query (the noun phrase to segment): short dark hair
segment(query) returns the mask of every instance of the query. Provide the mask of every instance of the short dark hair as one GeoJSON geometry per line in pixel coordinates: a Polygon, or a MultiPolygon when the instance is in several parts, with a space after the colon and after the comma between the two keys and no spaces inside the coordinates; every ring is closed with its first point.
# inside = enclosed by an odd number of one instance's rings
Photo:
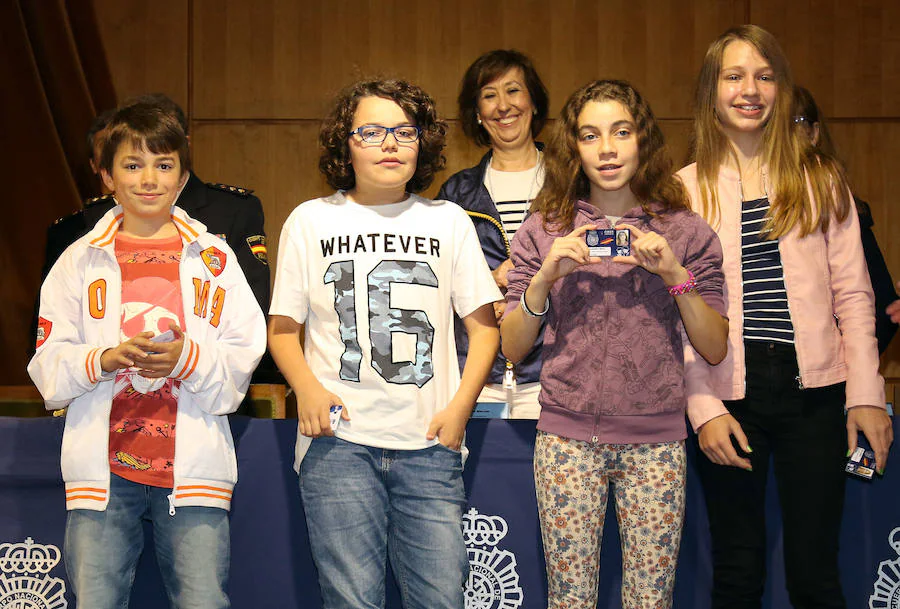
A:
{"type": "Polygon", "coordinates": [[[111,118],[104,133],[100,165],[101,169],[111,174],[115,154],[123,143],[129,142],[136,148],[145,148],[155,154],[176,153],[179,158],[182,175],[190,170],[191,162],[187,136],[177,118],[170,113],[163,111],[155,104],[141,103],[134,103],[119,108],[111,118]]]}
{"type": "Polygon", "coordinates": [[[122,108],[138,104],[152,106],[156,107],[161,112],[172,115],[179,123],[186,136],[189,136],[189,123],[183,110],[174,100],[162,93],[149,93],[127,99],[122,105],[122,108]]]}
{"type": "Polygon", "coordinates": [[[436,173],[445,167],[446,160],[442,153],[445,143],[446,123],[438,118],[433,99],[422,88],[402,80],[389,79],[361,81],[345,88],[337,97],[329,115],[323,122],[319,133],[320,155],[319,168],[332,188],[344,190],[352,189],[355,185],[355,174],[351,163],[349,140],[353,119],[360,100],[366,97],[379,97],[393,101],[407,114],[412,117],[420,131],[419,148],[415,173],[406,185],[406,191],[415,193],[423,191],[431,185],[436,173]]]}
{"type": "Polygon", "coordinates": [[[547,90],[529,58],[519,51],[498,49],[483,54],[470,65],[463,77],[458,98],[459,117],[465,135],[480,146],[491,146],[489,134],[477,121],[477,103],[480,90],[487,84],[510,70],[519,67],[523,72],[526,86],[536,111],[531,124],[531,138],[536,138],[545,124],[548,116],[549,106],[549,98],[547,90]]]}
{"type": "Polygon", "coordinates": [[[105,111],[97,115],[92,121],[86,135],[86,147],[88,159],[93,160],[95,144],[95,136],[106,128],[110,120],[117,110],[113,108],[105,111]]]}

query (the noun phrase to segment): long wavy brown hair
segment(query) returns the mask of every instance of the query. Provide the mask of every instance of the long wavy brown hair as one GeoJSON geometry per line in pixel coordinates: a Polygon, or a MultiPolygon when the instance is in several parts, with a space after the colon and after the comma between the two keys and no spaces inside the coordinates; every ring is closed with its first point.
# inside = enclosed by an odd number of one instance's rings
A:
{"type": "Polygon", "coordinates": [[[588,200],[590,193],[590,183],[582,167],[578,146],[578,118],[587,102],[615,101],[621,103],[633,118],[637,133],[639,165],[628,186],[649,215],[657,215],[650,207],[650,203],[660,203],[665,210],[688,208],[687,194],[680,180],[673,175],[673,164],[667,152],[663,136],[649,105],[631,84],[618,80],[598,80],[587,84],[576,91],[568,98],[555,125],[544,156],[545,170],[544,185],[532,205],[531,212],[541,212],[546,230],[566,230],[573,226],[577,199],[588,200]]]}
{"type": "Polygon", "coordinates": [[[842,168],[831,157],[815,150],[793,126],[793,79],[787,58],[774,36],[756,25],[742,25],[728,30],[712,43],[708,49],[698,78],[695,95],[695,128],[692,149],[696,161],[700,196],[699,211],[712,226],[717,227],[722,210],[716,193],[720,167],[730,159],[737,165],[737,156],[717,116],[716,109],[723,57],[726,47],[733,42],[742,41],[752,45],[771,67],[776,87],[776,99],[771,115],[763,127],[761,145],[763,162],[767,168],[766,181],[770,205],[769,215],[766,222],[767,239],[779,238],[797,226],[802,237],[818,230],[826,231],[833,216],[839,221],[845,220],[850,210],[849,188],[842,168]]]}

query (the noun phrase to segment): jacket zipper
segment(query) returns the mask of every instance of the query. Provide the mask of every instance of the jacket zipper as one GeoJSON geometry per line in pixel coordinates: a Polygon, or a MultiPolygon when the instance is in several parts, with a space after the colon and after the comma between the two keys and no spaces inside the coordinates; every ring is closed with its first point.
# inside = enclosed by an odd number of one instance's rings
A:
{"type": "MultiPolygon", "coordinates": [[[[508,260],[511,256],[511,247],[501,223],[493,217],[485,213],[470,211],[465,211],[469,216],[479,218],[487,221],[497,229],[503,242],[506,254],[508,260]]],[[[503,383],[504,387],[511,388],[515,386],[515,382],[516,376],[514,364],[508,359],[506,359],[506,371],[504,375],[503,383]]]]}
{"type": "MultiPolygon", "coordinates": [[[[804,389],[804,385],[802,379],[802,366],[800,360],[800,351],[797,347],[797,335],[791,309],[790,297],[788,296],[786,300],[789,316],[794,334],[794,339],[795,354],[797,361],[798,369],[798,373],[795,379],[798,389],[804,389]]],[[[779,238],[779,255],[781,259],[783,280],[785,285],[786,297],[790,292],[788,285],[788,279],[787,274],[785,271],[784,258],[781,254],[781,250],[780,246],[781,242],[779,238]]]]}

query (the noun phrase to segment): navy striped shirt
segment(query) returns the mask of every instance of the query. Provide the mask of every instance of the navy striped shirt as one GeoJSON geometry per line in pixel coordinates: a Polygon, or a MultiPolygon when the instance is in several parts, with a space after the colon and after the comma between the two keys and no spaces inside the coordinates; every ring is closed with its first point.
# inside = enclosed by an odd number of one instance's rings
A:
{"type": "Polygon", "coordinates": [[[743,289],[743,306],[744,310],[743,335],[745,340],[787,343],[793,345],[794,335],[788,305],[781,260],[777,240],[762,240],[760,233],[770,207],[767,198],[742,202],[742,250],[741,254],[743,289]]]}

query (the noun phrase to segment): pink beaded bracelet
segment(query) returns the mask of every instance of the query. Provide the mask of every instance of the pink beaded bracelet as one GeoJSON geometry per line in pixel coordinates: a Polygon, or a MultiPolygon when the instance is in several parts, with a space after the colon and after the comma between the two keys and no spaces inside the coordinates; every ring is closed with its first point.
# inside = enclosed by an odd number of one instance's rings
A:
{"type": "Polygon", "coordinates": [[[696,290],[696,283],[694,274],[689,270],[687,270],[688,276],[688,280],[682,283],[671,286],[667,286],[667,289],[670,295],[675,296],[684,295],[692,291],[696,290]]]}

